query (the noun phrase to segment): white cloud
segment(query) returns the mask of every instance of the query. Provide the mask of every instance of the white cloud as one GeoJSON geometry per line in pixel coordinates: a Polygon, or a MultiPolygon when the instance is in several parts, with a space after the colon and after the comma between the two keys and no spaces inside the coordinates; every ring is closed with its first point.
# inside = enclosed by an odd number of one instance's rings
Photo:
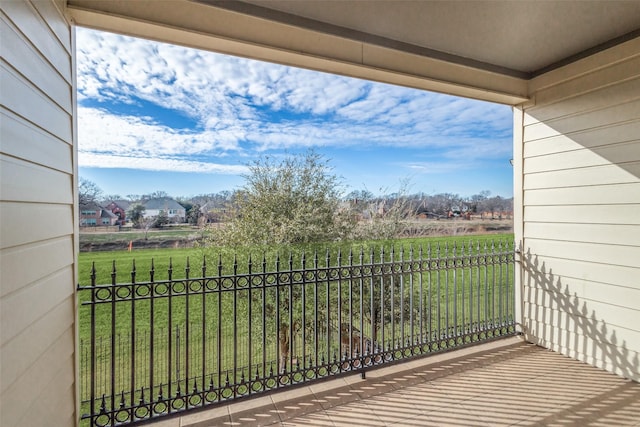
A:
{"type": "Polygon", "coordinates": [[[465,170],[471,166],[470,162],[466,161],[441,161],[437,162],[412,162],[400,165],[410,170],[415,174],[442,174],[465,170]]]}
{"type": "Polygon", "coordinates": [[[232,128],[215,132],[211,131],[190,131],[176,130],[157,123],[152,118],[146,117],[118,116],[100,109],[79,107],[79,115],[78,130],[81,143],[81,150],[88,152],[115,153],[127,155],[148,156],[212,154],[218,153],[222,155],[229,151],[239,150],[237,143],[240,134],[237,129],[232,128]]]}
{"type": "MultiPolygon", "coordinates": [[[[505,155],[511,150],[511,113],[507,107],[454,97],[276,65],[78,28],[78,49],[79,131],[82,167],[98,156],[103,161],[111,155],[129,159],[156,159],[158,165],[169,168],[182,167],[185,163],[166,161],[181,156],[198,156],[216,163],[216,157],[231,155],[241,157],[264,151],[317,146],[347,146],[351,145],[437,148],[443,157],[453,160],[462,156],[472,159],[488,158],[505,155]],[[188,116],[197,124],[196,129],[173,129],[156,117],[134,117],[109,110],[110,101],[135,103],[138,98],[188,116]],[[103,109],[81,107],[87,101],[102,102],[103,109]]],[[[145,161],[135,160],[145,168],[145,161]]]]}
{"type": "Polygon", "coordinates": [[[239,175],[247,172],[247,167],[240,165],[229,165],[170,158],[150,158],[108,154],[100,154],[91,152],[79,151],[79,161],[82,167],[105,168],[119,168],[154,171],[166,171],[196,173],[211,173],[220,174],[239,175]]]}

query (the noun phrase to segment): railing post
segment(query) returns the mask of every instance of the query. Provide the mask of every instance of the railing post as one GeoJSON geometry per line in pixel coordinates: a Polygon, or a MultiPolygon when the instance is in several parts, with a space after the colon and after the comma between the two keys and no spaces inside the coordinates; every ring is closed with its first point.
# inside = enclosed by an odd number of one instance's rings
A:
{"type": "Polygon", "coordinates": [[[330,337],[331,335],[330,330],[331,326],[330,321],[330,288],[331,290],[330,281],[330,253],[328,248],[327,250],[325,259],[326,281],[326,313],[325,317],[326,323],[326,341],[327,363],[331,362],[331,341],[330,337]]]}
{"type": "MultiPolygon", "coordinates": [[[[253,271],[252,270],[252,257],[250,252],[249,255],[247,264],[248,270],[247,297],[248,301],[247,302],[248,305],[247,310],[247,319],[248,337],[247,350],[248,354],[247,358],[248,370],[247,378],[250,384],[251,382],[251,374],[252,352],[252,328],[253,324],[252,319],[252,281],[251,279],[253,271]]],[[[248,392],[250,395],[252,391],[252,387],[248,386],[248,392]]],[[[204,370],[204,364],[203,367],[204,370]]]]}
{"type": "Polygon", "coordinates": [[[431,351],[433,348],[432,344],[433,336],[433,330],[432,332],[433,324],[432,293],[432,270],[433,268],[431,250],[431,243],[429,243],[427,249],[427,258],[428,290],[428,315],[427,319],[428,323],[427,331],[428,335],[427,340],[429,344],[429,350],[431,351]]]}
{"type": "Polygon", "coordinates": [[[390,293],[390,306],[389,310],[391,321],[391,340],[392,358],[396,357],[395,356],[395,351],[397,348],[396,336],[395,313],[395,283],[393,271],[393,264],[395,256],[394,246],[392,244],[389,259],[389,275],[390,283],[389,281],[390,293]]]}
{"type": "Polygon", "coordinates": [[[150,386],[149,395],[150,401],[152,401],[154,393],[155,365],[154,361],[155,353],[154,355],[155,339],[155,287],[154,278],[155,270],[154,261],[152,257],[151,261],[150,272],[150,315],[150,336],[149,361],[150,365],[149,378],[149,388],[150,386]]]}
{"type": "Polygon", "coordinates": [[[319,268],[318,261],[319,263],[317,248],[314,252],[314,259],[313,263],[315,272],[314,273],[314,323],[313,327],[314,333],[314,352],[315,356],[314,360],[316,369],[317,369],[319,360],[318,356],[319,348],[319,335],[318,321],[319,323],[318,315],[319,303],[318,299],[319,285],[319,268]]]}
{"type": "Polygon", "coordinates": [[[115,350],[116,352],[115,343],[116,317],[116,299],[117,295],[116,280],[116,264],[114,259],[113,263],[113,267],[111,275],[112,279],[111,306],[111,335],[110,370],[111,370],[110,381],[110,404],[111,410],[110,419],[110,423],[113,427],[115,424],[114,412],[115,410],[115,364],[115,350]]]}
{"type": "Polygon", "coordinates": [[[386,356],[385,352],[389,350],[388,344],[385,339],[385,319],[384,315],[385,311],[385,307],[384,300],[385,294],[384,277],[385,279],[384,270],[384,265],[385,261],[384,256],[384,247],[382,247],[380,254],[380,318],[381,340],[383,352],[383,361],[386,356]]]}
{"type": "Polygon", "coordinates": [[[410,328],[410,335],[409,339],[411,347],[411,352],[413,355],[416,342],[414,338],[414,297],[414,284],[413,277],[414,279],[413,268],[413,247],[411,244],[409,254],[408,268],[409,274],[409,312],[410,318],[409,322],[410,328]]]}
{"type": "MultiPolygon", "coordinates": [[[[366,379],[365,356],[370,356],[371,351],[369,349],[365,349],[364,330],[364,286],[363,279],[364,269],[363,260],[364,256],[363,247],[361,246],[359,257],[359,269],[360,273],[358,278],[359,288],[359,318],[361,334],[360,335],[360,358],[359,363],[361,371],[361,379],[366,379]]],[[[369,341],[372,342],[373,336],[373,329],[370,333],[369,341]]]]}
{"type": "Polygon", "coordinates": [[[306,255],[303,250],[301,261],[301,268],[302,288],[301,292],[302,308],[302,318],[301,322],[302,338],[302,350],[301,354],[302,360],[302,365],[303,371],[306,370],[307,365],[306,356],[306,330],[307,320],[306,316],[307,312],[307,304],[306,291],[307,283],[306,260],[306,255]]]}
{"type": "Polygon", "coordinates": [[[234,254],[233,265],[233,279],[232,284],[233,288],[233,309],[232,313],[233,323],[233,360],[232,381],[234,393],[234,397],[236,397],[238,381],[237,379],[238,359],[238,353],[237,349],[238,343],[238,329],[237,312],[238,308],[237,304],[238,294],[238,268],[237,255],[234,254]]]}
{"type": "Polygon", "coordinates": [[[424,300],[424,284],[422,268],[423,266],[423,248],[421,243],[418,250],[418,258],[417,262],[419,275],[418,277],[419,279],[418,283],[419,289],[419,328],[418,343],[420,347],[420,353],[424,353],[424,345],[425,341],[424,332],[424,307],[425,309],[424,300]]]}
{"type": "Polygon", "coordinates": [[[202,280],[201,288],[202,292],[201,325],[202,342],[201,355],[202,356],[201,363],[202,368],[201,377],[201,389],[203,393],[201,402],[201,406],[205,405],[206,375],[206,351],[207,347],[206,320],[207,319],[206,312],[206,305],[207,287],[206,272],[207,268],[206,261],[206,256],[203,256],[201,281],[202,280]]]}
{"type": "Polygon", "coordinates": [[[292,378],[294,369],[293,364],[294,351],[296,350],[295,345],[294,327],[293,304],[293,297],[294,299],[293,290],[293,256],[290,250],[288,265],[289,269],[288,298],[288,320],[289,326],[288,330],[289,338],[289,358],[288,362],[289,368],[288,383],[293,384],[292,378]]]}
{"type": "Polygon", "coordinates": [[[96,367],[96,341],[95,337],[96,327],[96,291],[97,293],[96,284],[96,275],[95,262],[93,262],[91,272],[91,297],[90,332],[91,361],[90,398],[90,412],[92,425],[94,423],[96,411],[95,410],[96,388],[96,374],[97,376],[96,367]]]}
{"type": "Polygon", "coordinates": [[[458,332],[457,302],[458,301],[457,294],[457,250],[456,243],[454,240],[453,249],[453,324],[453,335],[454,343],[457,344],[458,332]]]}
{"type": "Polygon", "coordinates": [[[169,259],[168,276],[168,303],[167,326],[167,386],[168,412],[171,413],[171,409],[170,401],[173,396],[172,391],[172,325],[172,296],[173,292],[172,273],[173,272],[172,259],[169,259]]]}
{"type": "MultiPolygon", "coordinates": [[[[374,276],[375,272],[374,267],[374,251],[373,246],[370,250],[369,257],[370,275],[369,282],[370,304],[370,311],[371,333],[371,347],[370,354],[374,355],[378,352],[376,348],[376,342],[378,341],[377,314],[375,304],[375,281],[374,276]]],[[[372,357],[372,363],[375,359],[372,357]]]]}
{"type": "Polygon", "coordinates": [[[185,393],[188,393],[189,387],[190,361],[190,291],[190,284],[189,280],[190,268],[190,261],[188,256],[186,260],[185,274],[184,287],[186,295],[185,296],[185,316],[184,320],[185,332],[184,336],[185,348],[185,393]]]}
{"type": "Polygon", "coordinates": [[[263,378],[267,377],[266,362],[266,287],[267,283],[266,268],[266,254],[263,253],[262,266],[262,282],[262,291],[261,295],[262,299],[262,372],[263,378]]]}
{"type": "Polygon", "coordinates": [[[473,258],[472,251],[473,243],[470,239],[468,246],[469,278],[469,331],[472,341],[473,339],[474,328],[473,319],[473,307],[474,303],[473,296],[473,272],[474,274],[473,267],[473,258]]]}
{"type": "Polygon", "coordinates": [[[280,288],[279,284],[280,270],[280,255],[276,254],[276,277],[277,279],[275,284],[276,300],[275,306],[276,312],[276,323],[275,327],[277,339],[276,351],[277,369],[276,375],[278,388],[280,385],[280,376],[285,370],[284,364],[282,358],[283,346],[289,344],[284,342],[286,338],[282,335],[286,333],[281,323],[280,312],[280,288]]]}
{"type": "Polygon", "coordinates": [[[437,302],[437,331],[436,331],[438,338],[438,349],[441,349],[442,335],[441,318],[442,320],[441,311],[441,283],[440,279],[441,273],[440,243],[438,242],[436,249],[436,262],[437,268],[436,272],[437,302]]]}
{"type": "MultiPolygon", "coordinates": [[[[130,313],[131,321],[131,326],[130,363],[130,389],[131,415],[131,419],[133,419],[133,409],[135,405],[135,381],[136,377],[135,373],[136,369],[135,360],[135,354],[136,344],[135,346],[136,332],[135,314],[136,312],[135,308],[136,294],[136,270],[135,259],[132,260],[131,283],[131,315],[130,313]]],[[[124,383],[123,388],[124,390],[124,383]]]]}
{"type": "MultiPolygon", "coordinates": [[[[340,268],[341,266],[341,252],[339,248],[337,257],[336,268],[338,278],[337,291],[337,313],[338,347],[338,361],[340,364],[340,370],[342,370],[342,361],[346,359],[346,354],[343,354],[342,349],[342,334],[343,336],[342,327],[342,285],[340,268]]],[[[348,351],[348,347],[344,352],[348,351]]]]}
{"type": "Polygon", "coordinates": [[[217,316],[216,321],[217,323],[216,350],[217,361],[216,359],[217,375],[217,380],[218,392],[217,397],[219,402],[223,400],[222,395],[222,355],[223,357],[222,348],[222,299],[223,295],[222,291],[223,283],[222,284],[223,270],[222,256],[220,253],[218,261],[218,284],[216,288],[217,290],[217,316]]]}

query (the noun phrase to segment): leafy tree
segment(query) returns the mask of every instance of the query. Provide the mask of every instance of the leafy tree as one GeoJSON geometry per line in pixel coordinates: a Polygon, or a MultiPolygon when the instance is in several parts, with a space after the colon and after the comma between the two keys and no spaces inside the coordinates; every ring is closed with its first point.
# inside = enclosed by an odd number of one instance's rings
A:
{"type": "Polygon", "coordinates": [[[133,203],[129,208],[126,213],[126,215],[132,222],[135,227],[142,227],[142,221],[144,218],[145,208],[142,204],[138,203],[133,203]]]}
{"type": "Polygon", "coordinates": [[[447,216],[448,212],[457,207],[459,208],[462,202],[461,198],[458,194],[446,193],[441,193],[430,197],[430,201],[429,206],[433,212],[439,215],[443,216],[447,216]]]}
{"type": "Polygon", "coordinates": [[[185,209],[187,216],[190,210],[191,210],[193,206],[193,202],[187,198],[179,197],[175,199],[181,206],[185,208],[185,209]]]}
{"type": "Polygon", "coordinates": [[[482,201],[480,205],[482,211],[494,213],[494,212],[513,211],[513,198],[505,199],[499,196],[494,196],[496,197],[487,198],[482,201]]]}
{"type": "Polygon", "coordinates": [[[146,241],[148,237],[148,231],[156,225],[157,217],[155,216],[151,217],[144,217],[144,216],[139,219],[138,223],[138,227],[144,230],[144,237],[146,241]]]}
{"type": "Polygon", "coordinates": [[[162,198],[166,198],[170,197],[168,193],[164,191],[160,190],[158,190],[151,193],[140,196],[140,200],[147,201],[153,199],[162,198]]]}
{"type": "Polygon", "coordinates": [[[203,215],[201,211],[201,207],[198,203],[194,203],[196,204],[192,204],[188,209],[185,205],[186,210],[187,222],[192,225],[197,225],[199,222],[199,220],[203,215]]]}
{"type": "Polygon", "coordinates": [[[117,194],[105,194],[102,199],[106,201],[110,201],[121,200],[124,198],[121,195],[117,194]]]}
{"type": "MultiPolygon", "coordinates": [[[[186,222],[192,225],[198,225],[200,218],[204,216],[201,211],[201,204],[196,200],[202,200],[202,198],[208,196],[197,196],[190,198],[177,198],[178,203],[185,208],[185,222],[186,222]]],[[[203,203],[207,203],[208,200],[203,203]]]]}
{"type": "Polygon", "coordinates": [[[399,236],[406,227],[406,220],[414,216],[416,212],[416,201],[408,194],[409,180],[401,181],[399,191],[389,195],[376,198],[372,198],[370,193],[363,192],[359,194],[358,202],[351,205],[363,218],[359,223],[353,236],[359,239],[370,239],[385,240],[392,239],[399,236]]]}
{"type": "Polygon", "coordinates": [[[344,199],[348,201],[353,204],[360,204],[368,202],[374,199],[374,194],[368,190],[364,189],[362,190],[354,190],[349,193],[344,199]]]}
{"type": "Polygon", "coordinates": [[[246,183],[236,194],[227,210],[229,217],[225,226],[214,230],[213,236],[217,243],[236,245],[257,244],[261,245],[303,243],[335,240],[346,236],[351,230],[354,224],[348,211],[340,210],[340,183],[338,177],[332,173],[327,160],[317,153],[311,150],[304,154],[286,157],[279,161],[267,156],[248,165],[249,173],[244,176],[246,183]]]}
{"type": "Polygon", "coordinates": [[[79,182],[78,189],[79,205],[81,208],[92,204],[97,202],[101,195],[102,195],[102,191],[97,184],[87,179],[80,177],[79,182]]]}
{"type": "Polygon", "coordinates": [[[168,215],[164,210],[160,210],[158,215],[155,217],[155,221],[153,225],[154,227],[161,228],[165,225],[169,224],[170,223],[170,219],[168,215]]]}
{"type": "Polygon", "coordinates": [[[190,198],[190,202],[196,204],[196,203],[202,206],[208,202],[225,203],[229,201],[232,197],[232,192],[228,190],[224,190],[217,193],[213,193],[197,195],[190,198]]]}

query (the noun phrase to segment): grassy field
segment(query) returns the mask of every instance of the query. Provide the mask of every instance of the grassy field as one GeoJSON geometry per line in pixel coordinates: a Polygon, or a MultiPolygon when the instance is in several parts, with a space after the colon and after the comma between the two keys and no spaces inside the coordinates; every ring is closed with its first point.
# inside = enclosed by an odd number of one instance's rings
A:
{"type": "Polygon", "coordinates": [[[208,274],[217,275],[218,263],[222,258],[225,273],[231,273],[235,256],[241,272],[246,270],[250,254],[255,268],[261,268],[262,257],[266,255],[270,270],[275,269],[275,256],[280,254],[282,267],[286,269],[290,252],[294,257],[295,266],[299,266],[302,254],[305,253],[308,265],[312,265],[314,252],[318,252],[322,264],[329,250],[332,261],[336,260],[338,249],[342,251],[343,262],[347,262],[348,253],[351,249],[354,253],[354,263],[358,263],[359,250],[364,249],[366,263],[373,248],[379,261],[380,248],[384,248],[387,258],[393,246],[397,260],[404,249],[404,255],[407,259],[412,247],[416,257],[421,247],[426,258],[427,248],[431,247],[433,256],[439,244],[442,255],[446,246],[451,254],[455,245],[459,253],[463,245],[466,252],[470,243],[474,252],[477,246],[491,245],[492,242],[512,242],[513,234],[503,234],[410,238],[387,242],[368,241],[362,242],[319,244],[302,247],[294,246],[250,249],[246,248],[214,248],[144,249],[134,249],[130,252],[126,249],[118,251],[90,252],[79,253],[79,285],[90,285],[92,268],[95,264],[97,284],[107,284],[112,282],[111,274],[115,263],[117,274],[116,279],[117,283],[127,283],[131,281],[131,273],[135,262],[137,282],[149,280],[149,274],[153,260],[156,280],[166,279],[170,261],[172,262],[174,278],[184,278],[187,259],[190,263],[190,277],[201,277],[203,260],[206,260],[208,274]]]}
{"type": "Polygon", "coordinates": [[[163,249],[134,249],[130,252],[126,249],[118,251],[84,252],[79,254],[79,285],[90,285],[92,269],[95,265],[97,284],[111,284],[111,274],[113,270],[114,262],[117,272],[117,283],[130,282],[132,269],[133,269],[134,261],[139,282],[149,280],[152,259],[154,264],[158,279],[166,278],[170,260],[173,262],[173,267],[178,277],[184,277],[187,258],[202,264],[203,250],[195,248],[163,249]]]}
{"type": "Polygon", "coordinates": [[[141,230],[136,230],[113,232],[80,232],[80,243],[91,243],[95,244],[111,242],[120,242],[127,246],[130,241],[143,240],[186,239],[200,237],[202,233],[199,229],[188,226],[189,227],[174,227],[158,230],[154,229],[150,230],[146,233],[141,230]]]}

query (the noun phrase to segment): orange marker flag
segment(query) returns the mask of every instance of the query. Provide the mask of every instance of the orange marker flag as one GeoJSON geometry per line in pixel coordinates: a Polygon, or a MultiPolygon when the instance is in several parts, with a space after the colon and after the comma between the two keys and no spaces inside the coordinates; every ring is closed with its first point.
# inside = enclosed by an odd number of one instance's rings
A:
{"type": "Polygon", "coordinates": [[[130,241],[128,248],[129,253],[130,252],[132,251],[133,241],[130,241]]]}

